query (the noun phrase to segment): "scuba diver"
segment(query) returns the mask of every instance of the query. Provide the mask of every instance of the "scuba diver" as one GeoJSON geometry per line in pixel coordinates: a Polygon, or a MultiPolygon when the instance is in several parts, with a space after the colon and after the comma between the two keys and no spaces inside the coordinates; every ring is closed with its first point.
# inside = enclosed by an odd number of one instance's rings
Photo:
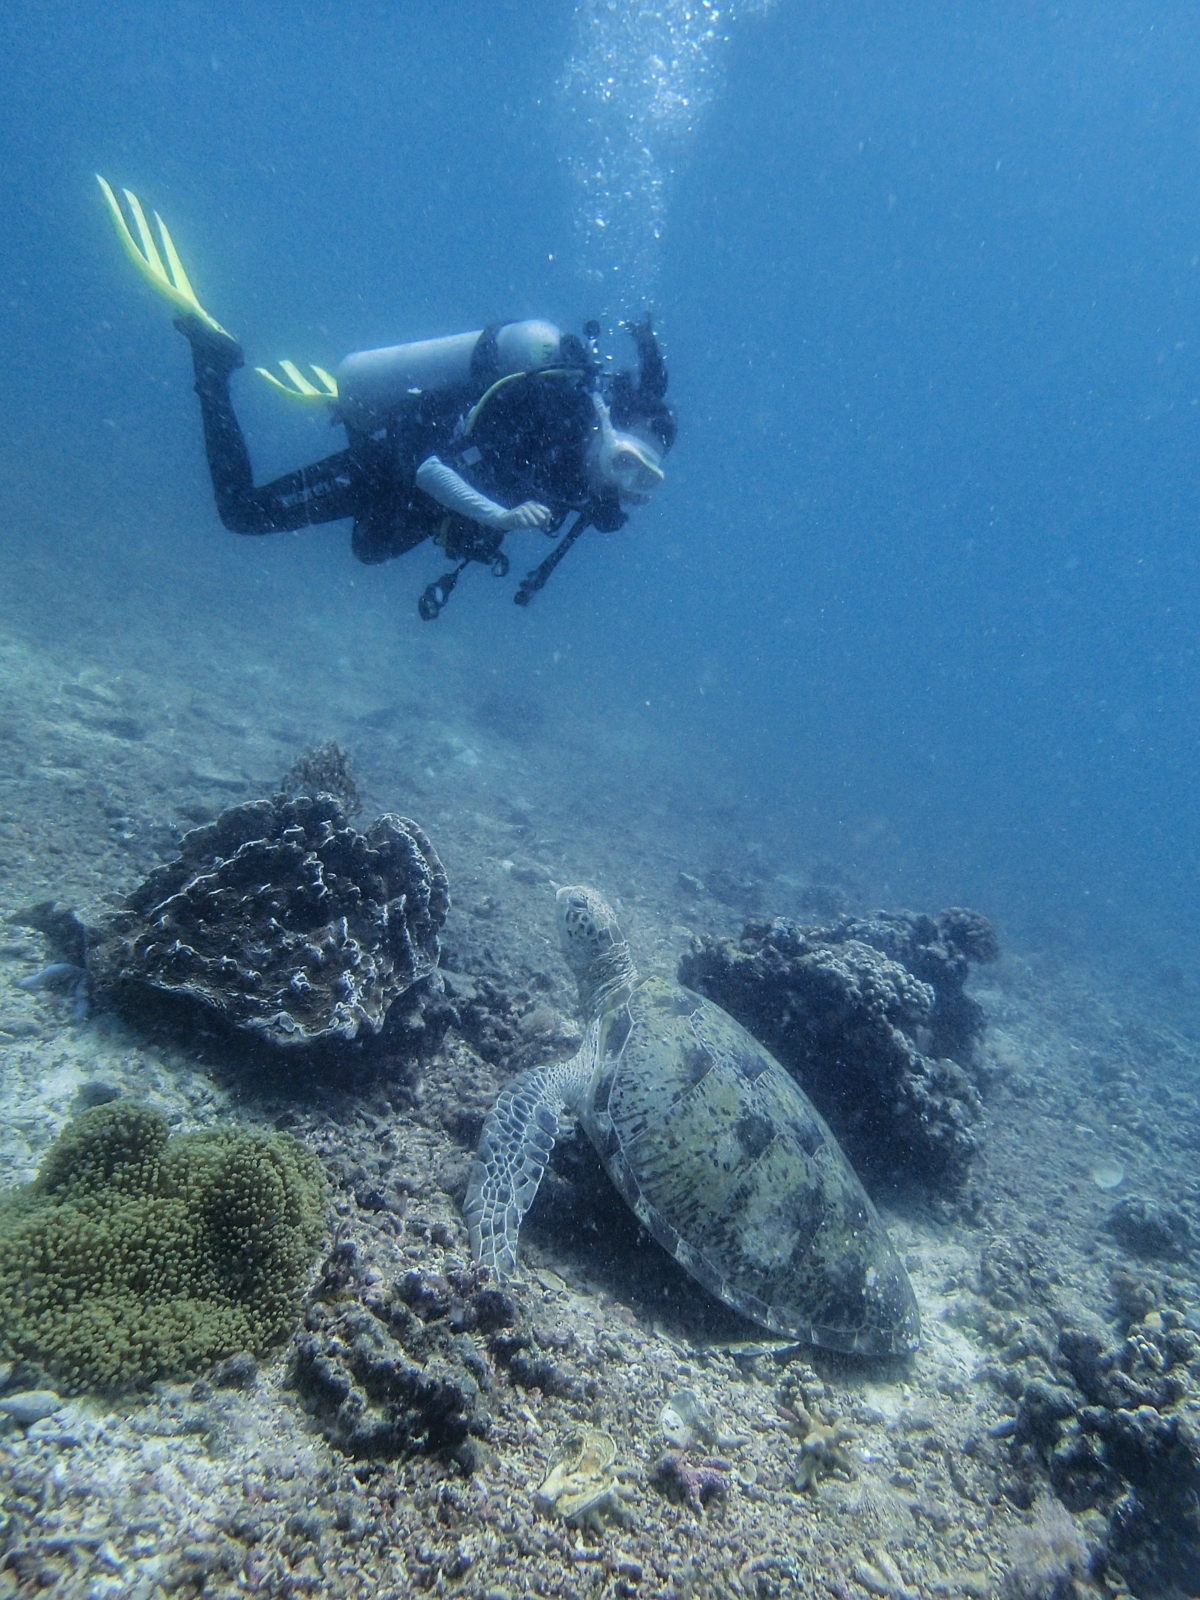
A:
{"type": "Polygon", "coordinates": [[[255,371],[290,399],[327,406],[348,434],[347,449],[258,487],[230,395],[230,375],[245,363],[240,344],[201,307],[162,218],[155,213],[158,244],[136,195],[124,190],[137,240],[111,187],[98,177],[119,241],[140,273],[179,313],[174,324],[190,342],[216,510],[226,528],[243,535],[267,534],[353,518],[352,550],[368,565],[400,556],[430,538],[444,550],[453,567],[424,589],[417,608],[426,621],[437,617],[466,566],[479,561],[502,578],[510,566],[501,546],[508,531],[534,527],[559,540],[550,555],[524,579],[513,598],[525,606],[586,527],[613,533],[627,522],[627,507],[645,504],[663,480],[662,458],[674,441],[677,423],[665,400],[667,371],[648,316],[625,327],[637,347],[638,371],[606,372],[598,357],[599,324],[586,323],[583,340],[539,319],[496,324],[479,331],[352,354],[332,374],[313,364],[314,383],[291,361],[280,361],[283,380],[261,366],[255,371]]]}

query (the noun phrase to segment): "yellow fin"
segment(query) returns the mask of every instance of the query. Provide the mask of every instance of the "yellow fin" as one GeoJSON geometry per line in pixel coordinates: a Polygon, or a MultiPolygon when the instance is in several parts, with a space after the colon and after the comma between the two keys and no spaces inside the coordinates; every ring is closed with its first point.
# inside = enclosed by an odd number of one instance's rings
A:
{"type": "Polygon", "coordinates": [[[198,318],[216,332],[226,337],[233,337],[201,307],[167,228],[158,214],[154,214],[162,245],[162,256],[140,202],[132,191],[123,191],[138,234],[136,241],[113,189],[100,174],[97,178],[119,241],[126,255],[146,281],[165,299],[179,311],[198,318]]]}
{"type": "Polygon", "coordinates": [[[322,387],[316,387],[306,378],[297,365],[286,358],[278,363],[289,382],[283,382],[265,367],[257,367],[255,371],[278,391],[290,398],[307,404],[322,403],[338,398],[337,381],[325,369],[310,363],[310,368],[320,381],[322,387]]]}

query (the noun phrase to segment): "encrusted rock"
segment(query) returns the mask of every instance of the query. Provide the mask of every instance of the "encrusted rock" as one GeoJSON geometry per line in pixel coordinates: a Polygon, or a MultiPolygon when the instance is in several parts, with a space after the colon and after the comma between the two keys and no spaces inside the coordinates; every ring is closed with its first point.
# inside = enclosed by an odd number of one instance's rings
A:
{"type": "Polygon", "coordinates": [[[1110,1212],[1104,1225],[1126,1249],[1141,1257],[1187,1257],[1191,1248],[1191,1228],[1187,1217],[1179,1208],[1169,1204],[1146,1200],[1137,1195],[1130,1195],[1121,1200],[1110,1212]]]}
{"type": "Polygon", "coordinates": [[[990,924],[976,914],[955,907],[936,918],[910,913],[880,913],[868,918],[842,918],[830,927],[804,929],[784,919],[747,923],[739,942],[701,938],[680,965],[680,980],[717,1001],[767,1043],[815,1102],[860,1172],[890,1178],[906,1175],[933,1186],[953,1188],[962,1183],[977,1145],[975,1128],[981,1113],[980,1097],[965,1068],[983,1024],[982,1010],[963,990],[970,961],[992,960],[998,952],[990,924]]]}
{"type": "Polygon", "coordinates": [[[4,1413],[20,1426],[24,1427],[51,1415],[60,1409],[63,1403],[57,1393],[47,1390],[29,1390],[10,1394],[0,1400],[0,1413],[4,1413]]]}
{"type": "Polygon", "coordinates": [[[122,994],[148,991],[201,1006],[233,1027],[285,1047],[379,1032],[393,1002],[437,967],[438,935],[450,903],[446,876],[435,849],[416,822],[388,813],[361,833],[348,825],[344,808],[332,795],[255,801],[226,811],[213,823],[185,835],[180,858],[155,870],[133,894],[90,958],[96,980],[122,994]]]}
{"type": "Polygon", "coordinates": [[[1200,1353],[1200,1341],[1178,1315],[1153,1314],[1110,1348],[1096,1328],[1062,1327],[1054,1359],[1054,1381],[1035,1376],[1025,1388],[1012,1432],[1011,1461],[1022,1477],[1005,1484],[1005,1493],[1020,1504],[1046,1469],[1056,1495],[1072,1513],[1098,1508],[1108,1519],[1106,1559],[1134,1593],[1176,1594],[1200,1567],[1200,1429],[1192,1375],[1200,1353]]]}
{"type": "Polygon", "coordinates": [[[451,1458],[465,1471],[472,1471],[480,1458],[477,1440],[487,1435],[490,1420],[484,1396],[491,1383],[486,1359],[469,1334],[487,1334],[515,1320],[516,1312],[510,1296],[490,1285],[482,1269],[452,1272],[446,1277],[412,1271],[394,1285],[391,1294],[365,1304],[364,1280],[353,1244],[343,1242],[328,1259],[306,1316],[306,1330],[296,1337],[291,1380],[310,1405],[328,1439],[350,1456],[369,1459],[431,1453],[451,1458]],[[335,1299],[336,1316],[323,1301],[335,1299]]]}

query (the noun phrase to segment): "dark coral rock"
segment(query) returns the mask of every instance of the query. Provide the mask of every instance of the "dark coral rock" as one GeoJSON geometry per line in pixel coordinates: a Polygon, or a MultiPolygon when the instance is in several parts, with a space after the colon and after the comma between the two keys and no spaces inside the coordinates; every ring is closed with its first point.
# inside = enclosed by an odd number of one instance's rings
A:
{"type": "Polygon", "coordinates": [[[965,908],[951,907],[939,912],[936,922],[941,943],[971,963],[985,964],[998,960],[1001,952],[998,939],[989,920],[981,914],[965,908]]]}
{"type": "Polygon", "coordinates": [[[218,1364],[212,1375],[212,1383],[219,1388],[229,1388],[245,1390],[253,1388],[257,1382],[258,1366],[254,1358],[249,1352],[243,1351],[229,1357],[218,1364]]]}
{"type": "Polygon", "coordinates": [[[1109,1349],[1102,1349],[1097,1336],[1066,1327],[1060,1334],[1057,1348],[1087,1401],[1112,1408],[1151,1406],[1161,1410],[1171,1407],[1187,1393],[1186,1366],[1196,1349],[1192,1342],[1182,1347],[1172,1331],[1151,1332],[1140,1329],[1109,1349]]]}
{"type": "Polygon", "coordinates": [[[1018,1310],[1041,1298],[1038,1286],[1044,1278],[1044,1259],[1036,1241],[1025,1235],[1000,1234],[991,1238],[981,1253],[980,1270],[981,1291],[996,1309],[1008,1311],[1018,1310]]]}
{"type": "Polygon", "coordinates": [[[934,915],[909,912],[876,912],[864,918],[845,918],[826,932],[833,943],[854,939],[871,946],[898,963],[934,990],[934,1004],[927,1020],[931,1036],[926,1049],[929,1054],[949,1057],[967,1064],[985,1023],[981,1006],[963,992],[970,965],[988,963],[999,959],[999,944],[990,922],[982,914],[954,906],[934,915]]]}
{"type": "Polygon", "coordinates": [[[295,1340],[291,1380],[313,1410],[326,1436],[348,1455],[367,1459],[431,1453],[452,1459],[465,1471],[472,1471],[480,1459],[477,1440],[486,1436],[490,1421],[484,1396],[492,1384],[486,1359],[471,1335],[488,1335],[518,1319],[513,1299],[490,1282],[486,1268],[471,1268],[440,1275],[412,1270],[396,1283],[384,1303],[365,1305],[358,1297],[365,1281],[356,1249],[343,1240],[330,1252],[309,1307],[306,1331],[295,1340]]]}
{"type": "Polygon", "coordinates": [[[1120,1201],[1111,1211],[1103,1226],[1127,1249],[1139,1257],[1186,1257],[1191,1251],[1191,1229],[1187,1216],[1174,1205],[1145,1200],[1137,1195],[1129,1195],[1120,1201]]]}
{"type": "Polygon", "coordinates": [[[1060,1331],[1057,1352],[1058,1383],[1036,1378],[1028,1384],[1020,1404],[1013,1440],[1014,1465],[1042,1463],[1059,1498],[1070,1511],[1100,1508],[1109,1519],[1104,1561],[1124,1578],[1134,1593],[1173,1596],[1192,1592],[1182,1586],[1200,1567],[1200,1435],[1189,1369],[1200,1349],[1189,1329],[1157,1319],[1107,1349],[1098,1332],[1067,1326],[1060,1331]]]}
{"type": "Polygon", "coordinates": [[[290,800],[282,796],[235,807],[184,837],[180,858],[158,869],[131,895],[89,963],[98,981],[121,996],[147,992],[203,1007],[210,1015],[275,1045],[292,1046],[379,1033],[390,1005],[438,965],[438,935],[450,903],[446,875],[432,845],[417,823],[386,813],[361,834],[348,825],[343,807],[330,795],[290,800]]]}
{"type": "Polygon", "coordinates": [[[1060,1424],[1074,1416],[1078,1408],[1078,1397],[1070,1389],[1034,1378],[1026,1387],[1017,1414],[1015,1436],[1020,1441],[1030,1440],[1043,1445],[1052,1445],[1057,1442],[1060,1424]]]}
{"type": "Polygon", "coordinates": [[[1114,1306],[1119,1316],[1126,1322],[1137,1322],[1160,1304],[1163,1293],[1163,1286],[1142,1274],[1117,1265],[1110,1271],[1109,1282],[1114,1306]]]}
{"type": "Polygon", "coordinates": [[[354,816],[362,810],[362,801],[349,756],[333,740],[323,744],[306,749],[283,776],[280,785],[282,793],[289,796],[330,794],[340,801],[348,816],[354,816]]]}
{"type": "Polygon", "coordinates": [[[1084,1413],[1084,1425],[1097,1435],[1114,1470],[1131,1485],[1112,1509],[1109,1521],[1109,1544],[1114,1560],[1136,1594],[1193,1595],[1195,1577],[1200,1568],[1200,1440],[1195,1419],[1182,1415],[1163,1416],[1148,1406],[1132,1411],[1095,1408],[1084,1413]]]}
{"type": "Polygon", "coordinates": [[[395,1286],[397,1297],[425,1324],[443,1320],[453,1333],[472,1331],[488,1334],[515,1323],[517,1319],[515,1304],[510,1295],[490,1284],[488,1270],[481,1266],[444,1275],[410,1271],[395,1286]]]}
{"type": "Polygon", "coordinates": [[[938,918],[902,913],[840,919],[833,927],[804,929],[784,919],[747,923],[739,943],[702,938],[680,965],[680,980],[720,1003],[767,1044],[815,1102],[863,1176],[890,1179],[909,1177],[931,1186],[953,1189],[963,1182],[977,1145],[974,1128],[981,1115],[980,1096],[963,1066],[982,1027],[982,1011],[963,991],[969,961],[995,955],[995,938],[984,919],[957,909],[938,918]]]}
{"type": "Polygon", "coordinates": [[[518,1328],[496,1333],[490,1341],[489,1349],[497,1365],[505,1370],[511,1382],[525,1389],[537,1389],[547,1395],[578,1401],[588,1398],[588,1386],[565,1372],[548,1356],[535,1350],[535,1336],[518,1328]]]}
{"type": "Polygon", "coordinates": [[[1055,1443],[1047,1463],[1051,1483],[1056,1494],[1070,1512],[1083,1512],[1111,1499],[1120,1487],[1120,1481],[1108,1462],[1101,1442],[1074,1424],[1067,1429],[1064,1437],[1055,1443]]]}
{"type": "Polygon", "coordinates": [[[365,1307],[342,1317],[335,1336],[312,1330],[296,1338],[292,1383],[310,1403],[328,1439],[347,1454],[359,1458],[386,1457],[419,1453],[445,1453],[473,1466],[472,1436],[486,1435],[488,1421],[478,1382],[463,1362],[434,1357],[421,1365],[409,1359],[402,1347],[365,1307]]]}
{"type": "Polygon", "coordinates": [[[446,979],[446,989],[454,1011],[454,1025],[484,1060],[493,1065],[507,1061],[520,1039],[520,1017],[507,991],[485,977],[467,978],[457,973],[449,973],[446,979]]]}

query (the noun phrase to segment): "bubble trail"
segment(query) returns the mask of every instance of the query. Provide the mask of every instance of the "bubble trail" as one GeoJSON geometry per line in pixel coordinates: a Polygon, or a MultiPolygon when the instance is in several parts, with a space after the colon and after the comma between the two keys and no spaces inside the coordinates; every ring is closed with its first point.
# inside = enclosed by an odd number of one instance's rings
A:
{"type": "Polygon", "coordinates": [[[607,313],[634,315],[652,300],[657,280],[670,181],[677,162],[722,84],[724,57],[732,26],[744,15],[766,13],[772,0],[745,0],[738,4],[707,0],[659,0],[655,5],[633,0],[580,0],[576,13],[576,45],[561,82],[561,98],[568,125],[567,158],[579,195],[575,225],[583,272],[592,283],[604,286],[607,313]]]}

